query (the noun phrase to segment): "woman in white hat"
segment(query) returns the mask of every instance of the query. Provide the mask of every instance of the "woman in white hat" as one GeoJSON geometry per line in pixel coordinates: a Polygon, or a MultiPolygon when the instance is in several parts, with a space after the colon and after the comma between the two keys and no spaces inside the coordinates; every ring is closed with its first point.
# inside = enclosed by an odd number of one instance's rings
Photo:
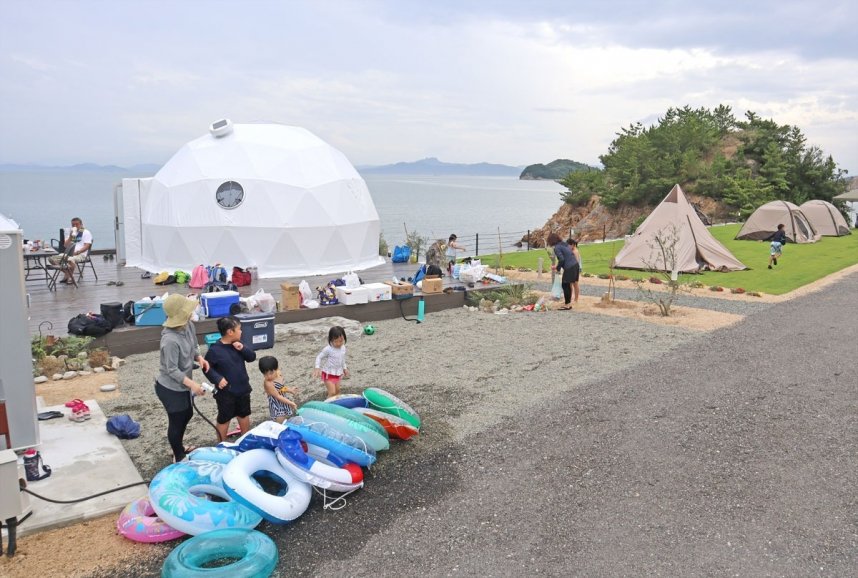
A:
{"type": "Polygon", "coordinates": [[[156,394],[164,406],[168,416],[167,437],[176,462],[182,461],[192,449],[184,446],[183,440],[187,425],[193,415],[191,395],[201,396],[206,393],[202,386],[191,378],[195,360],[204,371],[208,371],[208,363],[200,354],[195,328],[190,320],[197,305],[196,300],[177,294],[170,294],[162,305],[167,318],[162,331],[160,345],[160,370],[155,385],[156,394]]]}

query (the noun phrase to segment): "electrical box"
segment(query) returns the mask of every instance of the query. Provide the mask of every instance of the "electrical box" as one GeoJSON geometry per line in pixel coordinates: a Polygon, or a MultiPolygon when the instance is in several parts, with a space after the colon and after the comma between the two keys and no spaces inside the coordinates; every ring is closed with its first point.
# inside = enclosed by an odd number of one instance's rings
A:
{"type": "Polygon", "coordinates": [[[0,490],[0,520],[6,520],[10,518],[19,518],[30,510],[29,496],[19,490],[20,486],[19,480],[25,480],[23,466],[19,466],[15,452],[11,450],[2,450],[0,454],[0,490]]]}

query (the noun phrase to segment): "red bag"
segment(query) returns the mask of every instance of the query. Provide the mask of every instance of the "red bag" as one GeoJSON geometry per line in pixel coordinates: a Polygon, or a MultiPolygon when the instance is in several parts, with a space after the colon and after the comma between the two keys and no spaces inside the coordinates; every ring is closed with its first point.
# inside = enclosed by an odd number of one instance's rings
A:
{"type": "Polygon", "coordinates": [[[231,280],[233,284],[237,287],[247,286],[251,284],[252,280],[251,274],[247,271],[239,267],[233,267],[231,280]]]}

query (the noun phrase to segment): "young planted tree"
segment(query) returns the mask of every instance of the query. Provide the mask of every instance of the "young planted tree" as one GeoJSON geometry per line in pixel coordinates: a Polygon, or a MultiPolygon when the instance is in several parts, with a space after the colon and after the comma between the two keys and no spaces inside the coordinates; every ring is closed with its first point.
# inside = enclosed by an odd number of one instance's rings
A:
{"type": "Polygon", "coordinates": [[[680,237],[678,229],[674,224],[669,227],[661,230],[652,240],[649,244],[651,250],[650,257],[644,261],[648,272],[652,275],[649,280],[638,279],[634,280],[638,290],[645,299],[657,305],[662,316],[669,317],[674,303],[678,299],[680,292],[691,290],[686,283],[680,282],[677,267],[677,251],[680,237]],[[648,281],[652,284],[665,286],[664,290],[655,290],[646,285],[648,281]]]}

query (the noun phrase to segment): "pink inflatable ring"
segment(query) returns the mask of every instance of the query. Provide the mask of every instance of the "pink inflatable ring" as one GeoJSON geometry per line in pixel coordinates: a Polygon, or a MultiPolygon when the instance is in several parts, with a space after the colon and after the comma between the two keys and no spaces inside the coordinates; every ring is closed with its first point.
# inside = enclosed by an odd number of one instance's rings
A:
{"type": "Polygon", "coordinates": [[[119,533],[132,541],[150,543],[162,542],[176,539],[185,536],[184,533],[169,526],[157,516],[147,495],[128,504],[120,514],[116,524],[119,533]]]}

